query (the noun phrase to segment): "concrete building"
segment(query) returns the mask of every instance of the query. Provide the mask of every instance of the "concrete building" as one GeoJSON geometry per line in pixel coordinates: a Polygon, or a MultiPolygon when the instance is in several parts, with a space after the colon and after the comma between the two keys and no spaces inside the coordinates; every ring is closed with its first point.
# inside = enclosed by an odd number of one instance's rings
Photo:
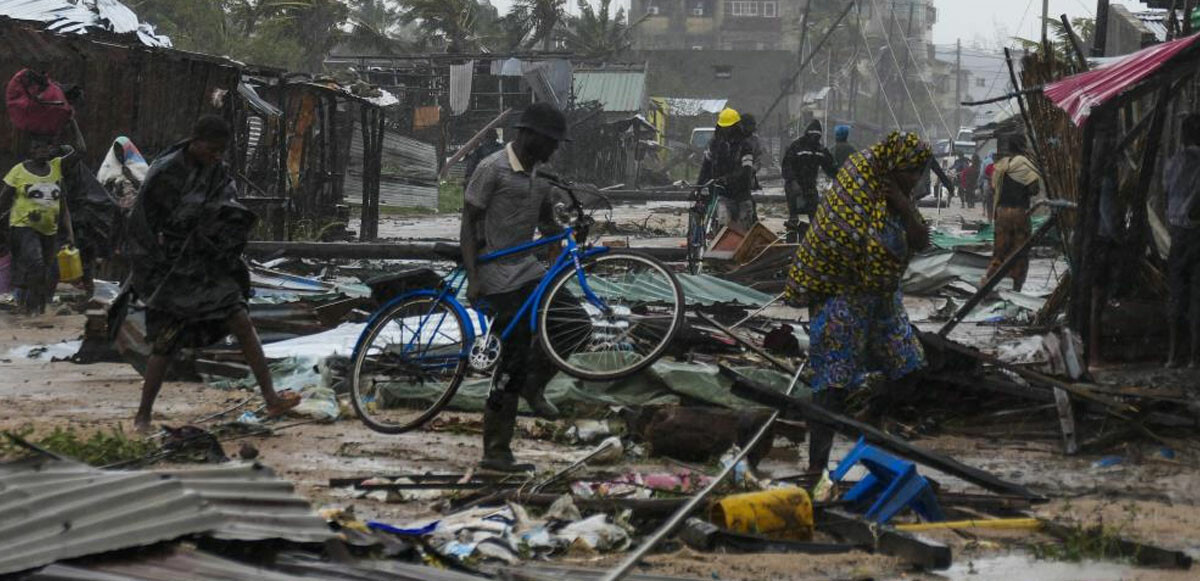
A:
{"type": "Polygon", "coordinates": [[[799,41],[799,22],[804,3],[799,0],[631,0],[631,19],[645,18],[635,31],[634,48],[638,50],[774,50],[797,51],[799,41]]]}

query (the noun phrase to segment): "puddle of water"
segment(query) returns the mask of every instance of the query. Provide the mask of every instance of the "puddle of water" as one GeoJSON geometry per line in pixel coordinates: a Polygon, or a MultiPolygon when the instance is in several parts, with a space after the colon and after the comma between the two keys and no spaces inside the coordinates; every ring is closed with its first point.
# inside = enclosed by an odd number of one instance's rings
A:
{"type": "Polygon", "coordinates": [[[1135,569],[1128,565],[1107,562],[1089,561],[1077,563],[1037,560],[1025,555],[1016,554],[972,560],[959,557],[951,568],[940,574],[948,579],[958,581],[1013,581],[1019,579],[1036,579],[1040,581],[1122,581],[1135,569]]]}

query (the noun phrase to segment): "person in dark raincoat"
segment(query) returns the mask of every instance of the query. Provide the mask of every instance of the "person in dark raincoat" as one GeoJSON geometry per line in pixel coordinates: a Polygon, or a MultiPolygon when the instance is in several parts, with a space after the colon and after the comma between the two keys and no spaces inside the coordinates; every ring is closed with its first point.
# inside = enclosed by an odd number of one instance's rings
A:
{"type": "Polygon", "coordinates": [[[149,432],[153,405],[160,390],[172,355],[181,349],[208,346],[231,333],[236,337],[258,382],[270,416],[281,415],[299,403],[298,393],[276,394],[258,336],[248,315],[249,271],[241,255],[256,217],[237,200],[235,188],[222,159],[232,133],[228,124],[218,116],[205,116],[196,121],[191,138],[169,148],[153,163],[130,214],[124,249],[131,266],[130,287],[146,306],[146,338],[151,347],[140,406],[134,421],[137,431],[149,432]]]}

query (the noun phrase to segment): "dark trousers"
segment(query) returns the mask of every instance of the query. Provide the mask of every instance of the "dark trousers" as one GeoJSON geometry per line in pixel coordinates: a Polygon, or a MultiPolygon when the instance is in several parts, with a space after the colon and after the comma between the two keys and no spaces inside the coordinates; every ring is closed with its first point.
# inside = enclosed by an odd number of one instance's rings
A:
{"type": "Polygon", "coordinates": [[[1184,348],[1183,353],[1190,355],[1200,350],[1200,289],[1200,228],[1183,228],[1174,226],[1170,228],[1171,246],[1168,258],[1168,282],[1170,294],[1169,305],[1169,320],[1180,346],[1191,345],[1190,349],[1184,348]],[[1183,339],[1190,336],[1190,344],[1183,339]]]}
{"type": "Polygon", "coordinates": [[[11,227],[9,236],[12,255],[12,284],[18,292],[19,305],[29,310],[42,311],[51,298],[58,279],[57,254],[58,247],[55,235],[44,235],[31,228],[25,227],[11,227]]]}
{"type": "MultiPolygon", "coordinates": [[[[809,471],[814,473],[828,468],[829,461],[835,432],[832,428],[824,424],[816,422],[810,422],[809,429],[809,471]]],[[[848,390],[844,388],[828,388],[813,393],[813,402],[831,413],[844,414],[846,408],[847,394],[848,390]]]]}
{"type": "MultiPolygon", "coordinates": [[[[503,344],[496,371],[497,380],[489,396],[488,405],[498,408],[505,393],[516,395],[526,390],[542,389],[557,372],[557,368],[544,350],[538,338],[530,331],[527,311],[503,344]]],[[[517,315],[526,299],[533,294],[537,286],[535,281],[516,290],[486,296],[485,300],[496,318],[493,323],[493,332],[499,336],[517,315]]],[[[572,319],[587,319],[588,315],[579,305],[578,301],[568,292],[559,293],[556,303],[549,306],[556,314],[563,313],[572,319]]],[[[551,337],[554,330],[550,329],[551,337]]]]}

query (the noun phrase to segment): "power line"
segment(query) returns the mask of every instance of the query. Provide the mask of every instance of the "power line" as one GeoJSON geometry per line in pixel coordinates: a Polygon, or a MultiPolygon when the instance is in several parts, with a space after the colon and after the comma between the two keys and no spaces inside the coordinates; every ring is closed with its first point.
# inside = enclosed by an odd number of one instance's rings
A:
{"type": "Polygon", "coordinates": [[[868,57],[875,80],[876,78],[879,94],[882,96],[895,125],[898,130],[902,128],[885,89],[881,78],[864,29],[862,26],[858,26],[863,45],[866,49],[868,57]]]}
{"type": "MultiPolygon", "coordinates": [[[[904,74],[900,73],[900,78],[901,82],[909,101],[913,108],[916,119],[921,128],[923,134],[928,134],[928,130],[922,119],[918,108],[910,90],[904,74]]],[[[890,41],[890,30],[886,30],[884,35],[884,39],[893,62],[898,72],[903,71],[895,55],[894,49],[890,41]]],[[[879,10],[875,0],[871,0],[874,11],[879,15],[881,27],[885,26],[883,21],[882,14],[879,10]]],[[[894,5],[893,7],[893,16],[894,14],[894,5]]]]}
{"type": "MultiPolygon", "coordinates": [[[[929,83],[924,80],[921,75],[920,66],[913,55],[912,50],[906,34],[902,34],[902,38],[905,44],[909,59],[918,69],[918,76],[940,121],[944,129],[947,133],[948,138],[953,139],[956,134],[957,129],[952,133],[940,108],[929,87],[929,83]]],[[[873,6],[876,0],[872,0],[873,6]]],[[[956,69],[956,75],[960,73],[956,69]]],[[[914,102],[914,110],[917,106],[914,102]]]]}

